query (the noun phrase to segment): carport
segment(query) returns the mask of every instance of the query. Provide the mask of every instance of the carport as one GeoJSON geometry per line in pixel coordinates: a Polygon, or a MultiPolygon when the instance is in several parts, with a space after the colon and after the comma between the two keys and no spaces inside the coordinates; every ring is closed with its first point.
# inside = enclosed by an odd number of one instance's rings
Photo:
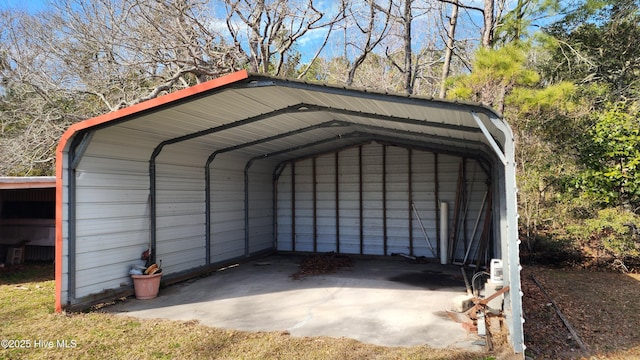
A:
{"type": "Polygon", "coordinates": [[[242,71],[73,125],[63,136],[57,150],[56,249],[56,310],[130,294],[129,266],[139,262],[140,253],[150,247],[152,259],[162,263],[164,282],[180,280],[241,260],[272,252],[320,252],[388,256],[399,253],[483,268],[492,258],[503,259],[505,284],[511,287],[505,298],[504,310],[514,351],[523,352],[522,315],[519,270],[514,152],[511,129],[495,111],[477,104],[376,93],[269,77],[242,71]]]}

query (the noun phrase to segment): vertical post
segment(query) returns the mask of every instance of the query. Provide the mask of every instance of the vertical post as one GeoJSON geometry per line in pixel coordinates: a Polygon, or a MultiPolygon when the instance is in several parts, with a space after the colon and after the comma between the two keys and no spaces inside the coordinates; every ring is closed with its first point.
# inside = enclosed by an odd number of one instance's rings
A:
{"type": "Polygon", "coordinates": [[[210,183],[211,179],[210,172],[210,164],[208,161],[205,167],[205,252],[206,250],[205,258],[205,265],[210,265],[211,261],[211,188],[210,183]]]}
{"type": "Polygon", "coordinates": [[[359,220],[360,252],[361,256],[363,253],[364,238],[363,225],[364,216],[363,215],[363,177],[362,154],[362,144],[359,148],[359,220]]]}
{"type": "Polygon", "coordinates": [[[295,214],[296,206],[296,200],[295,196],[296,192],[295,185],[295,162],[293,161],[289,164],[291,164],[291,220],[292,226],[291,231],[292,251],[295,252],[296,248],[296,212],[295,214]]]}
{"type": "MultiPolygon", "coordinates": [[[[467,226],[467,215],[469,203],[469,199],[471,195],[468,192],[467,179],[466,174],[467,176],[467,161],[466,157],[463,157],[463,193],[462,191],[463,197],[462,196],[464,207],[461,226],[462,226],[463,245],[463,249],[466,249],[468,247],[467,226]]],[[[455,259],[455,250],[453,259],[455,259]]]]}
{"type": "Polygon", "coordinates": [[[312,184],[313,218],[313,249],[314,253],[317,252],[317,240],[318,236],[317,227],[317,190],[316,167],[316,157],[312,157],[312,184]]]}
{"type": "Polygon", "coordinates": [[[383,254],[387,255],[388,240],[387,227],[387,220],[386,187],[386,149],[387,145],[382,145],[382,151],[383,149],[382,156],[382,188],[383,186],[382,192],[383,200],[382,198],[383,208],[383,254]]]}
{"type": "Polygon", "coordinates": [[[274,250],[277,250],[278,234],[277,223],[278,225],[278,215],[277,217],[278,209],[278,189],[279,176],[274,172],[272,179],[272,232],[273,246],[274,250]]]}
{"type": "Polygon", "coordinates": [[[440,263],[444,265],[448,263],[448,246],[447,242],[448,238],[447,234],[448,232],[448,205],[445,201],[440,204],[440,222],[441,220],[440,233],[441,231],[439,245],[440,243],[440,263]]]}
{"type": "Polygon", "coordinates": [[[434,193],[435,203],[436,223],[437,245],[436,243],[438,253],[442,252],[441,251],[440,247],[441,245],[440,213],[439,187],[438,168],[438,154],[434,152],[434,193]]]}
{"type": "Polygon", "coordinates": [[[253,159],[248,161],[245,167],[244,174],[244,227],[245,225],[244,234],[244,248],[245,246],[244,254],[247,258],[250,254],[250,226],[249,195],[249,169],[253,163],[253,159]]]}
{"type": "Polygon", "coordinates": [[[413,242],[413,225],[412,202],[412,196],[413,192],[412,187],[412,149],[408,147],[408,215],[409,215],[408,219],[409,251],[410,255],[414,255],[413,242]]]}
{"type": "Polygon", "coordinates": [[[340,220],[339,201],[340,197],[339,196],[339,153],[340,152],[336,151],[335,156],[335,211],[336,233],[336,253],[340,253],[340,220]]]}

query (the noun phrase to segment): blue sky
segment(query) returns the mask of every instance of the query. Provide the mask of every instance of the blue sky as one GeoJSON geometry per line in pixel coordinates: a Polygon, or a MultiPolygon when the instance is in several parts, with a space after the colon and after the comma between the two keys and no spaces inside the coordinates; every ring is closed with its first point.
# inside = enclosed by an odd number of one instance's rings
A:
{"type": "Polygon", "coordinates": [[[44,8],[44,0],[0,0],[0,9],[12,8],[29,11],[30,12],[36,12],[44,8]]]}

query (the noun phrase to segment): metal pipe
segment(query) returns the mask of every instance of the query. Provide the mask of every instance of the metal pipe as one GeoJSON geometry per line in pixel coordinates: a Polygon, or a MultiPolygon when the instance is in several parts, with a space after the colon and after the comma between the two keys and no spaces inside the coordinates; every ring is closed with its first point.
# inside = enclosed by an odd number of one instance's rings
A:
{"type": "Polygon", "coordinates": [[[448,263],[448,250],[447,252],[448,247],[447,243],[448,237],[447,235],[448,231],[448,205],[445,201],[440,204],[440,219],[441,223],[440,228],[440,261],[443,265],[448,263]]]}

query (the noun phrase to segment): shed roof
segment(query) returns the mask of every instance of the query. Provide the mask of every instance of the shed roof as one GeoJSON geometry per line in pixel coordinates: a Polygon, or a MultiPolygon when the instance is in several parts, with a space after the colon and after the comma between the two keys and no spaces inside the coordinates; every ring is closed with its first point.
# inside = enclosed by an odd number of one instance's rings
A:
{"type": "Polygon", "coordinates": [[[143,134],[146,139],[157,145],[152,156],[152,160],[168,145],[182,143],[216,152],[233,151],[251,158],[272,158],[276,161],[307,156],[370,140],[386,141],[413,146],[422,146],[433,150],[450,151],[473,157],[481,153],[489,154],[496,153],[502,158],[506,134],[494,122],[502,122],[500,114],[480,104],[410,96],[388,94],[282,79],[240,71],[236,73],[111,113],[75,124],[64,134],[59,150],[69,145],[66,141],[78,133],[118,125],[134,133],[143,134]]]}
{"type": "Polygon", "coordinates": [[[56,180],[54,176],[35,176],[33,177],[0,177],[0,190],[19,189],[46,188],[55,188],[56,180]]]}

